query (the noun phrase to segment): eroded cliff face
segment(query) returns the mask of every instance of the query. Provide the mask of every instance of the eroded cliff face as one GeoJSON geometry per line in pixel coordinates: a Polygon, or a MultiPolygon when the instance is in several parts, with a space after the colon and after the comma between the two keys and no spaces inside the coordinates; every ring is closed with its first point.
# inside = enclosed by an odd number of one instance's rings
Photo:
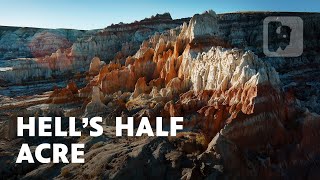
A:
{"type": "Polygon", "coordinates": [[[60,48],[68,48],[80,37],[86,34],[86,32],[79,30],[57,29],[49,29],[31,28],[9,27],[2,26],[0,29],[0,59],[30,58],[41,57],[48,55],[55,52],[60,48]]]}
{"type": "Polygon", "coordinates": [[[70,53],[69,49],[63,50],[59,49],[54,53],[49,56],[34,58],[23,58],[12,60],[6,60],[11,63],[7,63],[11,66],[9,70],[0,71],[0,79],[5,82],[2,84],[6,85],[25,84],[33,82],[50,81],[50,79],[65,80],[69,79],[66,75],[74,72],[73,69],[78,68],[81,72],[81,68],[78,67],[80,63],[74,62],[73,58],[69,55],[70,53]]]}
{"type": "MultiPolygon", "coordinates": [[[[131,100],[138,98],[140,94],[149,94],[154,98],[159,95],[164,99],[171,99],[187,90],[198,93],[204,90],[215,91],[216,96],[222,96],[227,99],[226,96],[233,96],[238,93],[240,97],[243,90],[248,91],[251,87],[264,86],[270,86],[278,92],[280,87],[280,80],[278,74],[273,67],[259,59],[254,53],[249,51],[245,52],[239,49],[230,49],[219,46],[216,46],[217,41],[208,42],[200,47],[191,45],[195,41],[201,42],[204,36],[210,36],[224,43],[217,35],[213,35],[218,31],[218,26],[216,21],[217,15],[212,12],[207,12],[204,14],[194,16],[190,21],[190,26],[185,24],[179,28],[173,29],[160,35],[155,35],[147,41],[143,42],[139,50],[134,56],[127,57],[124,66],[115,63],[111,63],[102,67],[99,74],[93,78],[90,84],[98,84],[104,94],[112,94],[119,91],[124,92],[133,92],[131,100]],[[203,21],[203,17],[210,18],[216,23],[214,26],[203,21]],[[193,29],[198,29],[195,31],[203,32],[203,36],[199,33],[192,33],[193,29]],[[200,31],[199,27],[205,29],[200,31]],[[197,36],[191,35],[189,34],[197,34],[197,36]]],[[[242,100],[239,99],[227,100],[235,104],[242,100]]],[[[253,113],[250,108],[243,113],[253,113]]],[[[247,102],[253,102],[250,98],[247,102]]],[[[253,94],[252,98],[258,96],[253,94]]]]}
{"type": "MultiPolygon", "coordinates": [[[[168,12],[161,15],[157,14],[156,16],[132,23],[128,24],[121,23],[116,25],[112,25],[102,30],[85,31],[67,30],[60,29],[52,30],[25,28],[7,28],[3,27],[2,35],[0,41],[2,48],[0,46],[1,54],[0,59],[13,59],[21,57],[32,57],[26,61],[21,61],[21,65],[10,68],[13,70],[0,71],[0,77],[1,81],[13,84],[19,84],[26,80],[30,81],[47,80],[67,73],[71,74],[82,73],[86,71],[90,64],[90,60],[96,56],[100,57],[102,61],[109,62],[111,60],[124,63],[124,58],[129,55],[133,55],[139,48],[141,42],[150,36],[181,25],[186,19],[173,20],[168,12]]],[[[10,60],[14,62],[19,60],[10,60]]]]}
{"type": "MultiPolygon", "coordinates": [[[[83,91],[99,87],[106,97],[100,101],[105,103],[107,117],[105,122],[111,124],[116,116],[133,116],[138,119],[145,115],[154,120],[156,116],[184,116],[184,129],[201,132],[205,135],[205,141],[209,144],[207,150],[198,156],[199,164],[194,165],[202,168],[197,172],[205,176],[212,176],[221,173],[226,177],[246,176],[283,177],[294,177],[292,171],[299,167],[307,176],[314,172],[306,172],[311,159],[317,159],[318,148],[308,148],[308,146],[316,147],[318,135],[307,133],[313,131],[309,124],[319,126],[319,115],[309,112],[308,106],[303,106],[293,94],[286,89],[285,75],[277,72],[279,66],[275,66],[265,58],[261,58],[253,52],[235,48],[230,48],[231,43],[221,36],[221,28],[218,23],[218,16],[210,11],[200,15],[196,15],[190,20],[189,25],[185,24],[180,27],[152,37],[143,43],[135,55],[127,57],[124,65],[113,63],[103,66],[97,76],[91,77],[91,81],[83,91]],[[211,162],[202,166],[201,162],[211,162]],[[283,154],[291,154],[288,158],[283,154]],[[281,170],[276,171],[274,166],[281,170]]],[[[88,105],[85,112],[92,115],[97,113],[88,105]]],[[[88,104],[97,103],[95,99],[88,104]]],[[[98,108],[105,108],[103,104],[98,108]]],[[[305,177],[298,173],[299,177],[305,177]]]]}
{"type": "Polygon", "coordinates": [[[100,57],[104,61],[108,62],[115,59],[120,60],[126,57],[135,53],[139,48],[140,44],[150,36],[157,32],[161,33],[161,32],[177,27],[188,20],[182,19],[173,20],[168,12],[164,14],[158,14],[150,18],[147,18],[143,20],[128,24],[120,24],[112,25],[96,33],[94,36],[83,38],[72,45],[72,54],[76,59],[83,60],[89,62],[92,58],[96,56],[100,57]]]}
{"type": "MultiPolygon", "coordinates": [[[[320,64],[319,53],[320,42],[317,40],[320,35],[320,29],[319,22],[320,17],[319,13],[303,13],[281,12],[283,13],[275,12],[261,12],[257,13],[253,12],[245,12],[243,13],[234,13],[220,14],[218,20],[221,34],[220,35],[223,39],[227,40],[232,46],[253,51],[261,59],[275,68],[278,73],[284,88],[292,94],[299,102],[302,106],[306,106],[314,112],[320,113],[319,110],[320,109],[319,104],[320,101],[319,96],[313,96],[319,93],[319,80],[316,78],[319,77],[319,68],[320,64]],[[269,16],[298,16],[302,18],[304,27],[303,38],[304,43],[303,54],[299,57],[274,58],[266,57],[263,52],[263,20],[269,16]]],[[[270,42],[276,42],[276,38],[271,37],[270,42]]]]}
{"type": "MultiPolygon", "coordinates": [[[[29,28],[7,27],[0,27],[0,70],[0,83],[2,87],[22,84],[27,84],[33,82],[42,83],[47,81],[51,84],[52,80],[61,82],[70,78],[65,78],[66,74],[70,73],[73,69],[77,69],[81,70],[80,66],[76,66],[73,60],[68,53],[68,50],[77,39],[78,38],[85,35],[90,35],[93,31],[70,30],[66,29],[49,29],[29,28]]],[[[17,91],[16,94],[3,92],[2,94],[13,96],[18,96],[24,94],[17,91]]],[[[50,85],[48,84],[43,90],[42,92],[47,91],[50,85]]],[[[54,87],[50,87],[51,90],[54,87]]]]}
{"type": "MultiPolygon", "coordinates": [[[[159,116],[164,117],[164,127],[169,126],[169,116],[184,116],[184,131],[175,138],[110,138],[115,130],[107,126],[104,130],[104,135],[98,138],[86,137],[72,141],[86,143],[85,164],[81,166],[72,164],[64,165],[59,175],[52,175],[58,179],[92,177],[127,179],[133,177],[141,178],[145,177],[154,178],[172,177],[176,179],[230,179],[242,177],[250,177],[292,179],[320,178],[318,171],[320,117],[317,113],[318,109],[318,86],[320,80],[316,78],[319,53],[316,48],[318,44],[307,34],[305,46],[309,48],[300,58],[270,58],[262,55],[260,36],[263,18],[273,13],[240,13],[216,15],[212,10],[192,17],[189,22],[161,33],[156,33],[142,42],[137,50],[129,56],[125,53],[115,55],[112,62],[104,64],[102,60],[109,54],[99,55],[87,53],[95,50],[88,48],[84,55],[78,55],[85,61],[92,56],[91,62],[87,62],[86,87],[78,89],[75,83],[71,83],[65,88],[55,89],[46,102],[49,108],[42,105],[28,107],[27,114],[36,112],[44,114],[50,112],[50,108],[65,114],[90,117],[98,115],[103,117],[106,125],[114,125],[116,116],[128,117],[133,116],[137,125],[141,117],[146,116],[151,120],[151,124],[155,127],[155,117],[159,116]],[[69,109],[76,105],[76,110],[69,109]],[[303,90],[307,86],[309,91],[303,90]]],[[[52,54],[48,59],[55,59],[55,68],[64,68],[68,66],[59,65],[59,59],[73,63],[76,51],[70,49],[52,54]]],[[[315,38],[319,34],[318,14],[305,14],[295,13],[306,21],[315,38]]],[[[24,177],[35,178],[42,174],[51,174],[56,165],[43,165],[38,168],[34,168],[24,177]]],[[[90,47],[94,41],[89,41],[83,47],[90,47]]],[[[7,109],[15,105],[9,104],[1,109],[7,109]]],[[[22,175],[27,170],[20,170],[22,175]]]]}

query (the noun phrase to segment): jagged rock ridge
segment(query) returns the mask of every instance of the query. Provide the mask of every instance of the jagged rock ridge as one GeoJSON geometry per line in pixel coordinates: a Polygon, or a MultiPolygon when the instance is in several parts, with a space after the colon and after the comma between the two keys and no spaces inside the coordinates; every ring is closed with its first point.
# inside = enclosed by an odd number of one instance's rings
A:
{"type": "MultiPolygon", "coordinates": [[[[311,113],[284,89],[281,78],[272,64],[260,58],[252,52],[238,49],[229,49],[228,44],[218,35],[210,32],[219,32],[218,25],[214,26],[204,23],[196,23],[198,19],[212,18],[212,22],[216,22],[216,15],[210,11],[201,15],[197,15],[190,20],[189,27],[185,24],[179,28],[171,30],[161,35],[156,35],[143,43],[135,56],[126,58],[125,67],[114,64],[105,65],[95,79],[94,77],[85,89],[90,89],[91,85],[99,86],[106,96],[106,105],[111,109],[116,107],[117,111],[106,111],[109,115],[106,121],[111,121],[116,115],[140,117],[145,116],[152,118],[160,115],[164,117],[175,116],[181,116],[185,117],[184,127],[189,129],[198,130],[205,134],[206,140],[210,143],[206,151],[197,157],[200,162],[210,162],[210,164],[202,166],[198,173],[205,177],[217,175],[217,171],[225,177],[253,176],[276,177],[291,177],[295,176],[304,177],[301,173],[292,173],[293,169],[300,167],[306,173],[310,158],[316,160],[317,156],[317,134],[310,135],[305,128],[310,128],[309,123],[319,127],[319,115],[311,113]],[[209,36],[214,37],[215,41],[208,41],[201,46],[193,46],[193,42],[203,42],[203,37],[209,36]],[[289,153],[293,155],[289,158],[282,159],[282,153],[289,153]],[[254,161],[262,155],[266,156],[263,161],[254,161]],[[299,123],[298,128],[293,128],[292,124],[299,123]],[[308,145],[301,147],[307,138],[308,145]],[[314,149],[307,147],[314,143],[314,149]],[[280,168],[280,172],[274,170],[274,167],[280,168]],[[217,43],[226,47],[216,47],[217,43]],[[295,164],[298,159],[302,163],[295,164]],[[294,147],[289,151],[288,146],[294,147]],[[298,136],[300,129],[304,129],[298,136]],[[209,170],[204,173],[203,168],[209,170]],[[281,164],[290,164],[285,167],[281,164]],[[200,33],[191,32],[195,30],[200,33]],[[278,147],[276,152],[274,147],[278,147]]],[[[194,177],[191,172],[189,178],[194,177]]],[[[312,171],[308,175],[316,173],[312,171]]]]}
{"type": "MultiPolygon", "coordinates": [[[[63,167],[59,175],[52,175],[58,179],[90,177],[97,177],[109,179],[142,177],[153,178],[174,177],[174,179],[229,179],[243,177],[278,178],[318,178],[319,135],[318,131],[320,116],[313,111],[317,106],[316,100],[312,105],[302,103],[296,95],[297,91],[288,89],[288,84],[295,83],[294,79],[301,74],[299,70],[287,69],[291,74],[280,70],[276,61],[261,56],[256,49],[231,48],[236,42],[230,42],[231,36],[225,36],[220,18],[212,10],[199,15],[195,15],[188,24],[154,35],[142,43],[138,51],[133,56],[121,57],[126,62],[116,61],[106,64],[101,63],[98,57],[93,58],[87,76],[87,86],[78,90],[72,83],[66,88],[56,90],[50,96],[52,100],[50,106],[61,105],[74,101],[83,103],[82,109],[76,111],[78,116],[85,116],[103,115],[106,125],[114,125],[115,116],[127,117],[132,115],[138,122],[143,115],[154,120],[157,115],[167,119],[171,116],[183,116],[185,131],[174,138],[112,139],[110,129],[106,129],[106,137],[97,140],[89,137],[77,140],[87,144],[85,164],[81,166],[70,164],[63,167]],[[202,19],[211,22],[206,24],[202,19]]],[[[52,174],[53,165],[43,165],[27,174],[25,178],[37,178],[39,174],[52,174]]],[[[231,18],[247,17],[240,13],[224,16],[231,18]]],[[[313,62],[306,57],[306,66],[318,63],[317,59],[313,62]]],[[[251,24],[244,20],[244,24],[254,28],[251,24]]],[[[238,36],[245,39],[248,35],[238,36]]],[[[248,17],[255,16],[249,12],[248,17]]],[[[312,89],[318,85],[310,85],[312,89]]],[[[310,96],[306,93],[306,100],[310,96]]],[[[169,124],[165,119],[165,126],[169,124]]],[[[317,16],[311,13],[311,17],[317,16]]]]}
{"type": "Polygon", "coordinates": [[[157,32],[162,32],[169,29],[177,27],[187,20],[181,19],[173,20],[168,12],[162,15],[157,14],[156,16],[132,23],[128,24],[123,24],[113,25],[101,30],[84,31],[60,30],[49,30],[21,28],[16,30],[16,28],[8,28],[12,31],[0,30],[4,34],[0,41],[3,41],[3,53],[4,59],[22,57],[33,57],[29,59],[22,59],[28,62],[20,61],[18,66],[11,65],[13,70],[0,71],[0,80],[7,83],[14,84],[19,84],[24,81],[39,80],[47,80],[51,78],[70,73],[74,74],[86,71],[91,59],[95,56],[99,56],[102,61],[108,62],[112,60],[123,61],[124,57],[134,54],[138,49],[142,41],[157,32]],[[14,43],[14,47],[9,44],[18,40],[20,43],[14,43]],[[23,54],[21,55],[17,54],[5,55],[18,52],[23,54]],[[13,49],[5,49],[9,47],[13,47],[13,49]],[[14,36],[14,41],[10,36],[14,36]]]}

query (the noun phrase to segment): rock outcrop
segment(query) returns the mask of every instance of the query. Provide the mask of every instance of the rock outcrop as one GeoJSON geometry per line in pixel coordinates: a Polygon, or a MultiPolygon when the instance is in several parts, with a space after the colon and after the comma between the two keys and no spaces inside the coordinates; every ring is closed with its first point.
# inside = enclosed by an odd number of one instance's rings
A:
{"type": "Polygon", "coordinates": [[[0,26],[0,59],[32,58],[45,56],[55,52],[61,48],[69,48],[79,37],[92,33],[79,30],[59,29],[51,29],[29,28],[12,27],[0,26]]]}
{"type": "Polygon", "coordinates": [[[200,15],[198,14],[193,16],[190,21],[189,24],[188,28],[185,30],[184,35],[187,38],[191,41],[198,38],[211,37],[218,36],[219,32],[219,30],[218,17],[214,11],[210,10],[200,15]]]}
{"type": "MultiPolygon", "coordinates": [[[[308,13],[300,12],[302,13],[284,12],[245,12],[241,13],[228,13],[219,15],[218,22],[220,29],[221,37],[235,47],[243,49],[250,50],[260,57],[260,59],[274,67],[279,74],[279,77],[283,85],[282,87],[288,91],[303,104],[309,109],[319,114],[319,103],[313,104],[313,97],[311,94],[317,94],[319,87],[318,81],[313,78],[319,76],[318,68],[320,63],[319,54],[319,48],[320,46],[319,41],[314,40],[320,35],[319,19],[320,15],[319,13],[308,13]],[[303,37],[304,47],[302,55],[298,57],[284,57],[274,58],[265,56],[263,52],[263,20],[269,16],[297,16],[302,18],[304,27],[303,37]]],[[[271,46],[278,40],[274,37],[269,40],[271,46]]],[[[320,101],[319,97],[317,95],[316,102],[320,101]]]]}
{"type": "MultiPolygon", "coordinates": [[[[93,39],[81,40],[70,49],[55,53],[48,58],[54,59],[58,56],[72,61],[76,58],[88,63],[92,59],[90,67],[86,65],[86,86],[79,89],[72,82],[65,88],[55,90],[49,97],[51,107],[57,103],[64,108],[77,101],[77,111],[73,112],[79,117],[101,115],[106,125],[115,125],[115,117],[134,117],[136,125],[144,115],[150,118],[152,126],[155,126],[155,117],[160,116],[164,118],[164,128],[168,128],[170,116],[184,116],[184,132],[179,133],[177,137],[163,138],[148,138],[144,137],[126,138],[112,138],[113,128],[105,127],[103,137],[82,137],[73,141],[86,143],[85,154],[86,163],[81,166],[73,164],[65,165],[45,165],[30,167],[28,175],[25,169],[16,172],[18,177],[37,178],[39,174],[48,174],[58,179],[77,178],[127,179],[135,177],[159,178],[168,177],[175,179],[236,179],[240,177],[292,179],[318,178],[319,140],[320,117],[318,111],[319,102],[317,94],[319,85],[318,72],[319,54],[316,47],[318,43],[310,38],[319,36],[319,13],[236,13],[217,15],[211,10],[202,14],[198,14],[191,18],[189,22],[167,30],[173,24],[167,23],[172,18],[167,14],[158,16],[128,25],[114,25],[100,32],[93,39]],[[270,58],[262,55],[260,37],[263,17],[271,15],[298,15],[305,19],[312,35],[306,35],[306,52],[299,58],[270,58]],[[152,26],[163,33],[156,33],[147,30],[152,26]],[[109,45],[113,46],[110,51],[98,54],[109,45]],[[114,59],[110,63],[102,64],[101,60],[114,59]],[[60,174],[52,171],[57,167],[61,170],[60,174]],[[142,24],[148,28],[142,30],[138,28],[142,24]],[[128,43],[123,43],[122,39],[128,39],[128,43]],[[104,47],[104,42],[112,42],[104,47]]],[[[9,162],[7,166],[15,170],[20,168],[9,162]]],[[[15,177],[13,171],[8,171],[5,177],[15,177]]],[[[12,154],[16,153],[14,148],[9,148],[12,154]]],[[[5,105],[5,110],[14,105],[5,105]]],[[[0,129],[0,134],[6,131],[0,129]]]]}
{"type": "MultiPolygon", "coordinates": [[[[157,34],[151,37],[148,41],[144,41],[136,54],[132,57],[128,57],[124,66],[111,63],[101,69],[99,75],[91,80],[90,84],[100,86],[102,91],[105,95],[121,92],[121,93],[128,92],[133,93],[126,105],[128,109],[147,108],[150,115],[154,114],[161,113],[165,116],[180,116],[192,118],[186,122],[186,126],[191,127],[197,125],[211,138],[226,124],[237,118],[239,113],[250,115],[258,112],[256,107],[267,107],[273,103],[276,105],[280,95],[280,82],[278,74],[273,67],[261,60],[251,52],[244,52],[238,49],[229,49],[213,46],[217,44],[203,44],[201,48],[192,46],[195,40],[201,40],[208,36],[217,36],[216,32],[218,31],[217,16],[214,12],[209,11],[201,15],[197,15],[190,20],[189,27],[185,24],[179,28],[173,29],[162,34],[157,34]],[[159,108],[153,109],[153,106],[149,107],[150,104],[157,104],[164,109],[159,108]],[[206,26],[202,19],[208,19],[212,23],[206,26]],[[275,99],[265,104],[267,98],[275,99]],[[267,88],[271,92],[271,96],[267,94],[267,88]],[[192,117],[202,117],[197,120],[192,117]]],[[[135,116],[141,117],[145,110],[135,113],[135,116]]],[[[124,108],[122,113],[127,113],[124,108]]]]}
{"type": "MultiPolygon", "coordinates": [[[[179,26],[188,19],[181,19],[173,20],[168,12],[164,14],[156,16],[132,23],[126,24],[121,23],[116,25],[112,25],[106,28],[101,30],[83,31],[58,29],[54,30],[27,28],[18,28],[2,27],[3,31],[0,30],[0,59],[14,59],[5,65],[5,71],[0,71],[0,82],[6,85],[11,84],[19,84],[27,80],[30,81],[46,80],[61,76],[68,76],[87,71],[92,59],[97,56],[102,59],[100,63],[112,61],[125,63],[125,57],[132,55],[138,50],[141,43],[150,36],[156,33],[160,33],[179,26]],[[30,57],[30,61],[22,61],[15,59],[21,57],[30,57]]],[[[96,66],[94,70],[93,74],[98,73],[96,66]]]]}
{"type": "Polygon", "coordinates": [[[104,98],[104,97],[99,88],[100,87],[94,86],[92,89],[92,94],[91,101],[87,104],[85,112],[85,117],[87,117],[91,115],[92,114],[105,113],[103,112],[107,110],[106,104],[105,106],[102,102],[102,101],[104,98]]]}
{"type": "MultiPolygon", "coordinates": [[[[100,85],[103,93],[107,96],[117,93],[116,97],[120,98],[121,94],[125,92],[131,93],[130,98],[122,99],[123,106],[117,112],[125,117],[132,116],[139,118],[145,116],[152,118],[160,115],[164,117],[175,116],[181,116],[185,118],[184,125],[186,129],[203,133],[207,142],[212,142],[208,145],[208,150],[198,157],[199,162],[212,161],[211,165],[203,167],[211,169],[207,172],[202,172],[203,176],[207,177],[217,173],[226,177],[247,176],[289,176],[293,166],[282,167],[283,163],[294,163],[299,156],[293,156],[284,160],[280,158],[282,153],[294,153],[298,152],[304,154],[305,158],[299,158],[300,162],[308,163],[307,153],[302,153],[300,144],[301,136],[296,136],[300,128],[306,128],[311,121],[318,126],[317,120],[319,116],[315,114],[306,115],[304,109],[296,98],[291,96],[286,90],[283,76],[277,72],[277,66],[252,52],[236,48],[229,48],[233,45],[221,32],[221,26],[218,21],[219,17],[212,12],[206,12],[201,15],[197,15],[190,20],[189,25],[184,24],[179,28],[173,29],[160,35],[156,34],[147,41],[143,42],[140,48],[134,56],[126,58],[126,63],[115,68],[113,64],[106,65],[106,70],[100,71],[98,78],[93,78],[91,83],[100,85]],[[260,153],[266,153],[270,160],[269,165],[264,162],[255,162],[252,158],[260,158],[260,153]],[[281,169],[281,173],[274,171],[271,166],[276,166],[281,169]],[[211,23],[210,26],[203,22],[203,19],[211,23]],[[293,150],[287,150],[288,146],[294,146],[293,150]],[[244,167],[235,173],[235,168],[244,167]],[[267,152],[263,150],[265,148],[273,149],[267,152]],[[296,124],[298,128],[293,128],[291,124],[296,124]],[[301,119],[304,123],[297,125],[301,119]],[[274,151],[274,147],[278,147],[278,151],[274,151]],[[276,156],[277,160],[271,158],[276,156]]],[[[316,134],[308,139],[309,143],[316,143],[316,134]]],[[[112,108],[112,104],[108,103],[108,107],[112,108]]]]}
{"type": "Polygon", "coordinates": [[[72,54],[76,59],[85,60],[83,61],[91,60],[95,56],[97,56],[103,60],[108,61],[112,60],[116,57],[122,59],[126,57],[135,53],[139,48],[140,44],[150,36],[157,32],[161,33],[172,28],[174,28],[181,25],[182,23],[187,21],[187,19],[181,19],[173,20],[168,12],[164,14],[159,14],[153,17],[127,24],[119,23],[121,24],[112,25],[98,32],[90,37],[86,37],[82,38],[78,41],[72,45],[72,54]]]}
{"type": "Polygon", "coordinates": [[[60,89],[58,88],[54,89],[54,90],[50,96],[48,102],[46,103],[58,104],[62,104],[69,103],[76,100],[77,99],[78,89],[77,85],[72,81],[73,82],[69,82],[66,88],[62,88],[60,89]]]}
{"type": "Polygon", "coordinates": [[[95,57],[91,60],[89,71],[89,74],[92,75],[97,75],[99,72],[101,67],[105,64],[104,62],[99,59],[101,58],[95,57]]]}

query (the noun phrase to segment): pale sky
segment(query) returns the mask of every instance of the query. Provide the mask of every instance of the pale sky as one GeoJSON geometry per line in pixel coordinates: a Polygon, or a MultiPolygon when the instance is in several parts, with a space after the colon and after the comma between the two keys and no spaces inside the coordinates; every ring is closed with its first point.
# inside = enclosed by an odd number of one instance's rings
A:
{"type": "Polygon", "coordinates": [[[173,18],[191,17],[194,14],[203,12],[207,10],[211,9],[219,13],[241,11],[283,11],[320,12],[320,0],[231,0],[158,0],[104,0],[0,0],[0,25],[30,27],[53,28],[93,29],[103,28],[113,23],[123,22],[127,23],[143,19],[159,13],[169,12],[173,18]]]}

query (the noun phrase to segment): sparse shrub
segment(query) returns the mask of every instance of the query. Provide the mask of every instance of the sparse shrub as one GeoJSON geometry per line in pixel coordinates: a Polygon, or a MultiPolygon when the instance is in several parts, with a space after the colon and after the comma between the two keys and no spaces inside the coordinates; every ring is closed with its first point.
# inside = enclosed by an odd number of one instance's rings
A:
{"type": "Polygon", "coordinates": [[[201,134],[197,134],[196,137],[196,143],[200,145],[205,148],[207,147],[208,143],[204,134],[200,133],[201,134]]]}

